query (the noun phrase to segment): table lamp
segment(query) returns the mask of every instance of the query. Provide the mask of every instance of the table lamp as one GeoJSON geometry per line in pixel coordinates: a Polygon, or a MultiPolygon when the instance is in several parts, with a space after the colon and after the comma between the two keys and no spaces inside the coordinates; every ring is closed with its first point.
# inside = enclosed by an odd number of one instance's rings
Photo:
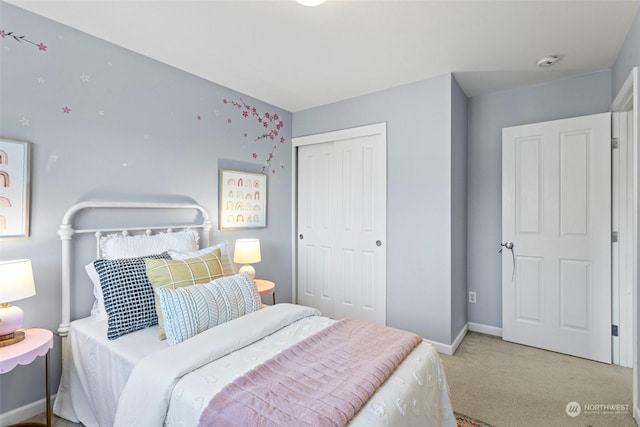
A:
{"type": "Polygon", "coordinates": [[[19,342],[24,339],[24,332],[16,331],[22,327],[23,317],[23,310],[8,303],[33,296],[36,294],[32,270],[31,261],[27,259],[19,259],[21,260],[0,261],[0,347],[5,346],[19,342]]]}
{"type": "Polygon", "coordinates": [[[234,258],[235,263],[245,264],[239,269],[239,273],[248,272],[251,278],[255,278],[255,270],[251,263],[256,263],[261,261],[260,244],[259,239],[239,239],[235,241],[234,258]]]}

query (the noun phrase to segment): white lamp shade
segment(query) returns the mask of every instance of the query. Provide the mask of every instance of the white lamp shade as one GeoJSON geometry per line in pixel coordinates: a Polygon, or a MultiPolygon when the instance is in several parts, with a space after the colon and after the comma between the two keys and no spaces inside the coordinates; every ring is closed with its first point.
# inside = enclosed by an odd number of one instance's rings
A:
{"type": "Polygon", "coordinates": [[[239,239],[235,241],[234,258],[234,263],[247,264],[256,263],[261,261],[260,244],[259,239],[239,239]]]}
{"type": "Polygon", "coordinates": [[[36,294],[32,270],[31,261],[27,259],[20,260],[0,261],[0,304],[6,303],[19,300],[33,296],[36,294]]]}

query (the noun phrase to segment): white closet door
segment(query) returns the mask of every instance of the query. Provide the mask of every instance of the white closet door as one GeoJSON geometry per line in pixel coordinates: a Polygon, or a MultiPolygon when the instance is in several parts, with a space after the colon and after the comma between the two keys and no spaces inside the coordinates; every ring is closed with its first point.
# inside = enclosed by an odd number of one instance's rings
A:
{"type": "Polygon", "coordinates": [[[298,232],[297,285],[298,303],[317,308],[325,315],[333,317],[335,300],[333,285],[335,278],[335,253],[334,242],[337,231],[334,223],[336,209],[334,191],[336,174],[333,148],[334,144],[331,142],[300,147],[298,154],[298,232]]]}
{"type": "Polygon", "coordinates": [[[376,125],[297,139],[297,143],[312,142],[298,147],[297,210],[298,255],[297,260],[298,303],[315,307],[329,317],[361,319],[384,324],[386,319],[386,130],[384,126],[376,125]]]}

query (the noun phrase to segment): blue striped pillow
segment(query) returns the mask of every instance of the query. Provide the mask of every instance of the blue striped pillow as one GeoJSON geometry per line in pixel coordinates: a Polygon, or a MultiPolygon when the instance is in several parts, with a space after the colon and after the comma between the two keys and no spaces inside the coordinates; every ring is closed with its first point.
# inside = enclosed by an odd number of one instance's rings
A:
{"type": "Polygon", "coordinates": [[[219,324],[224,323],[262,308],[262,302],[255,283],[246,272],[238,275],[222,277],[211,282],[173,289],[169,288],[161,288],[155,289],[160,304],[166,337],[169,343],[176,344],[181,342],[219,324]]]}

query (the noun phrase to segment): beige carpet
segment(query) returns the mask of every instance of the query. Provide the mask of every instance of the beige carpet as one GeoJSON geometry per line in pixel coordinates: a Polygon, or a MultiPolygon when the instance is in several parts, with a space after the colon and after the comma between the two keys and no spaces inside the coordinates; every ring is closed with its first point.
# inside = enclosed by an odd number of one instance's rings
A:
{"type": "MultiPolygon", "coordinates": [[[[470,332],[453,356],[441,355],[449,385],[454,410],[497,427],[530,427],[601,426],[605,427],[636,426],[632,413],[632,369],[609,365],[506,342],[501,338],[470,332]],[[572,402],[579,404],[580,413],[574,417],[567,416],[567,406],[572,402]],[[603,405],[618,405],[614,409],[603,405]]],[[[572,405],[573,410],[578,409],[577,405],[572,405]]]]}

